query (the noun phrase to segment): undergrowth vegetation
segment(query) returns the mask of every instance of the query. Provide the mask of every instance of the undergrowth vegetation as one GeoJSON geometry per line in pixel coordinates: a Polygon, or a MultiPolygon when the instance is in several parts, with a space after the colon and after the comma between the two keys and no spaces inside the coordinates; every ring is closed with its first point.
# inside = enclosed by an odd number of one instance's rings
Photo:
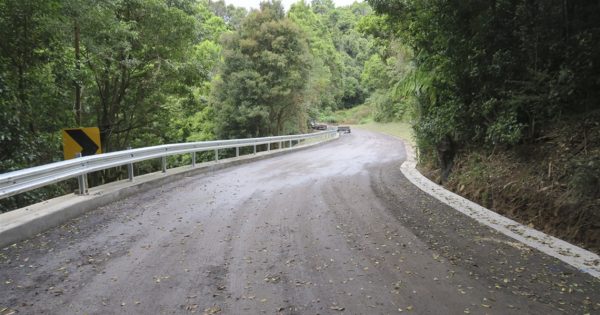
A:
{"type": "MultiPolygon", "coordinates": [[[[519,145],[512,150],[501,150],[491,151],[482,149],[461,150],[457,156],[453,171],[444,184],[450,189],[499,213],[568,241],[576,243],[596,252],[600,252],[600,177],[600,112],[590,115],[544,127],[544,136],[532,143],[519,145]],[[580,127],[573,131],[574,124],[580,127]]],[[[422,163],[420,170],[438,183],[441,178],[436,164],[432,161],[422,163]]]]}
{"type": "Polygon", "coordinates": [[[326,109],[319,114],[319,120],[323,122],[334,124],[362,124],[370,122],[373,120],[373,110],[369,105],[364,104],[349,109],[333,111],[329,108],[326,109]]]}

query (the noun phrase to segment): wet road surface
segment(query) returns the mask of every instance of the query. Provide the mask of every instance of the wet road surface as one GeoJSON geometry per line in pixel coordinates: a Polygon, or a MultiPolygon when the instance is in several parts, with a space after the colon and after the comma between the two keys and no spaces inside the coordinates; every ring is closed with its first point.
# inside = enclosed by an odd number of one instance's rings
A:
{"type": "Polygon", "coordinates": [[[27,241],[0,250],[0,314],[242,314],[600,314],[600,281],[485,227],[423,193],[404,178],[399,168],[406,155],[402,143],[394,138],[364,131],[357,131],[324,145],[210,173],[193,176],[98,209],[27,241]]]}

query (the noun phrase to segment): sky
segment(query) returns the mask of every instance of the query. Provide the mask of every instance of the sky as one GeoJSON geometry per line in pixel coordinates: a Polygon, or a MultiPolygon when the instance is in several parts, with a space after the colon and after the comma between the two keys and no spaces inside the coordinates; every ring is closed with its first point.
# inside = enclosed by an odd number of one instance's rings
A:
{"type": "MultiPolygon", "coordinates": [[[[248,8],[248,9],[253,8],[258,8],[261,0],[225,0],[226,5],[232,4],[239,7],[240,6],[248,8]]],[[[361,0],[333,0],[337,7],[342,6],[349,5],[356,1],[359,2],[364,2],[361,0]]],[[[289,9],[290,5],[298,1],[299,0],[281,0],[286,10],[289,9]]],[[[310,0],[305,1],[310,3],[310,0]]]]}

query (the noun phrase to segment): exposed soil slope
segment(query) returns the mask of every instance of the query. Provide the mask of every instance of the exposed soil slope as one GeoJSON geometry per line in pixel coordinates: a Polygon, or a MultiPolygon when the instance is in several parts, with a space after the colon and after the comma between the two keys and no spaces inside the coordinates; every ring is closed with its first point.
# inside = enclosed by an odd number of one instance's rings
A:
{"type": "MultiPolygon", "coordinates": [[[[451,190],[492,210],[552,235],[587,248],[600,254],[600,113],[587,116],[546,127],[534,143],[522,144],[512,149],[492,148],[471,148],[463,149],[456,158],[452,172],[444,186],[451,190]]],[[[431,179],[439,181],[439,171],[430,165],[421,165],[420,170],[431,179]]]]}

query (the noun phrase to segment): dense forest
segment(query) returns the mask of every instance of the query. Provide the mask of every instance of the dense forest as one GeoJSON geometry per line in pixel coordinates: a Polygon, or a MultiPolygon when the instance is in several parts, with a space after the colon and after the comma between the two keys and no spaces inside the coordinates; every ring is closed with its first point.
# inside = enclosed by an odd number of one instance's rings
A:
{"type": "MultiPolygon", "coordinates": [[[[409,122],[413,127],[422,171],[441,183],[493,209],[563,237],[597,247],[600,243],[600,22],[600,5],[593,1],[553,0],[519,0],[509,1],[373,0],[337,8],[331,0],[298,1],[286,11],[279,1],[264,1],[256,11],[235,7],[220,0],[2,0],[0,10],[0,173],[61,160],[61,128],[92,126],[100,127],[103,152],[167,143],[290,134],[308,131],[309,120],[334,121],[336,111],[363,112],[366,120],[409,122]]],[[[44,189],[2,202],[0,211],[70,190],[68,184],[44,189]]]]}

